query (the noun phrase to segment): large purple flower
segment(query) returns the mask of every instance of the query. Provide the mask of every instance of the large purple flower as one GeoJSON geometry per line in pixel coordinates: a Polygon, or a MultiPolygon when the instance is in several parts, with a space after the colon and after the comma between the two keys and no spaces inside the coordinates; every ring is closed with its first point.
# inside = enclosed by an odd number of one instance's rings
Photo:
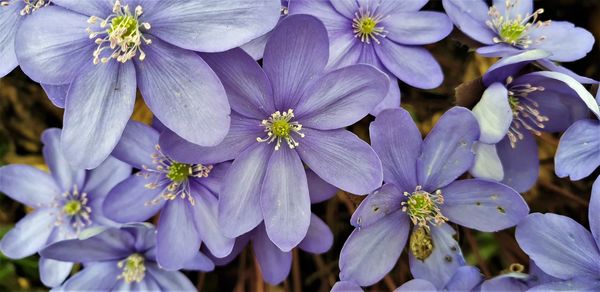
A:
{"type": "Polygon", "coordinates": [[[340,277],[342,281],[354,281],[362,286],[368,286],[382,279],[395,265],[408,239],[410,267],[414,277],[427,280],[441,290],[464,261],[459,247],[453,236],[455,232],[447,221],[482,231],[491,232],[514,226],[530,211],[519,193],[500,183],[477,179],[455,180],[470,168],[475,158],[472,147],[479,137],[479,127],[473,114],[465,108],[454,107],[443,115],[424,141],[409,113],[402,109],[390,109],[382,112],[370,126],[371,143],[382,161],[385,185],[380,189],[368,195],[352,216],[351,224],[356,227],[344,245],[340,257],[340,277]],[[414,226],[411,233],[411,221],[414,226]]]}
{"type": "MultiPolygon", "coordinates": [[[[156,230],[149,224],[138,224],[124,225],[121,229],[113,228],[92,230],[82,238],[63,241],[48,246],[39,252],[42,256],[56,260],[84,264],[84,268],[66,281],[59,289],[66,291],[196,291],[195,287],[183,273],[176,271],[169,271],[162,269],[155,261],[156,247],[156,230]]],[[[195,259],[183,268],[194,270],[209,271],[214,268],[214,264],[203,254],[196,252],[195,259]]]]}
{"type": "Polygon", "coordinates": [[[238,49],[219,54],[204,54],[204,58],[218,75],[225,87],[233,110],[231,130],[223,142],[215,147],[202,147],[190,143],[169,132],[161,136],[161,144],[166,154],[179,161],[208,164],[235,159],[223,182],[219,195],[219,222],[225,235],[234,238],[252,230],[264,220],[268,236],[282,251],[289,251],[304,238],[310,224],[310,200],[304,164],[329,183],[346,191],[357,194],[367,193],[380,186],[382,181],[381,162],[369,145],[344,128],[361,119],[381,101],[387,92],[389,79],[379,70],[369,65],[354,65],[331,71],[324,71],[328,58],[328,42],[326,29],[318,19],[307,15],[287,16],[273,32],[267,43],[263,60],[264,70],[251,57],[238,49]]]}
{"type": "Polygon", "coordinates": [[[551,54],[547,58],[552,61],[565,62],[578,60],[583,57],[592,49],[594,42],[594,37],[589,31],[576,27],[572,23],[564,21],[542,21],[537,19],[545,9],[533,10],[533,0],[493,0],[493,5],[489,8],[483,0],[466,1],[462,0],[443,0],[443,5],[448,15],[459,29],[473,39],[485,45],[477,49],[478,53],[487,56],[501,57],[517,54],[525,50],[531,50],[538,49],[543,50],[551,54]]]}
{"type": "Polygon", "coordinates": [[[398,1],[394,0],[359,0],[337,1],[315,0],[295,0],[290,3],[289,14],[312,14],[325,23],[330,39],[330,53],[329,66],[335,68],[360,63],[372,64],[385,72],[391,77],[390,91],[382,103],[372,112],[376,114],[386,108],[398,107],[400,103],[400,92],[395,77],[412,86],[429,89],[439,86],[443,79],[443,74],[439,65],[429,52],[420,45],[435,43],[445,37],[453,30],[452,22],[442,13],[426,11],[419,11],[429,0],[398,1]]]}
{"type": "MultiPolygon", "coordinates": [[[[131,169],[128,165],[110,157],[96,169],[88,171],[82,169],[78,170],[71,167],[67,160],[67,156],[59,148],[60,129],[47,129],[42,136],[44,158],[50,170],[50,174],[28,165],[10,165],[0,168],[0,192],[4,193],[13,199],[26,205],[34,210],[25,217],[10,231],[3,237],[0,243],[0,248],[3,254],[11,258],[22,258],[36,253],[47,244],[76,237],[83,231],[93,226],[113,226],[117,224],[103,217],[102,203],[110,189],[131,174],[131,169]]],[[[71,270],[72,264],[53,260],[42,257],[39,265],[41,277],[44,284],[51,287],[56,286],[63,282],[71,270]]]]}
{"type": "Polygon", "coordinates": [[[547,71],[527,73],[521,72],[524,67],[532,62],[548,56],[547,52],[539,50],[532,50],[516,55],[503,58],[489,69],[483,77],[483,84],[486,88],[479,102],[474,106],[473,111],[480,125],[481,134],[479,143],[475,146],[476,158],[475,163],[470,171],[474,176],[501,181],[520,192],[527,191],[537,180],[539,169],[538,148],[534,137],[544,132],[561,132],[568,128],[572,123],[589,115],[588,105],[595,104],[594,98],[579,82],[565,74],[547,71]]]}
{"type": "Polygon", "coordinates": [[[54,87],[69,84],[65,102],[63,149],[68,152],[72,163],[87,168],[94,168],[107,157],[117,143],[132,112],[138,85],[148,107],[167,127],[189,140],[202,145],[216,145],[224,138],[228,129],[230,111],[224,88],[216,75],[195,51],[209,52],[222,51],[238,46],[270,30],[277,22],[280,7],[278,0],[245,1],[119,0],[54,0],[52,6],[40,10],[24,20],[17,33],[15,44],[18,60],[24,72],[34,80],[54,87]]]}
{"type": "Polygon", "coordinates": [[[235,240],[223,237],[217,223],[217,193],[221,186],[221,181],[230,164],[224,163],[210,165],[181,163],[172,159],[164,154],[159,143],[159,132],[148,126],[131,120],[126,127],[120,142],[115,148],[113,156],[128,163],[139,171],[113,188],[104,203],[104,213],[113,220],[124,223],[145,221],[157,213],[161,214],[157,227],[157,262],[166,269],[173,270],[178,269],[195,256],[202,241],[215,256],[223,257],[231,253],[235,240]]]}
{"type": "Polygon", "coordinates": [[[600,108],[598,104],[600,104],[600,90],[596,96],[596,103],[587,103],[590,109],[594,114],[598,118],[594,120],[590,119],[581,120],[576,122],[567,129],[561,138],[555,157],[555,171],[558,177],[564,177],[569,176],[571,180],[578,180],[588,176],[600,165],[600,120],[600,108]]]}
{"type": "Polygon", "coordinates": [[[535,213],[526,217],[516,228],[516,239],[520,246],[544,273],[559,279],[533,288],[538,291],[560,290],[598,291],[600,287],[600,215],[600,178],[597,178],[593,186],[589,207],[589,222],[591,233],[578,223],[568,217],[551,213],[545,214],[535,213]]]}

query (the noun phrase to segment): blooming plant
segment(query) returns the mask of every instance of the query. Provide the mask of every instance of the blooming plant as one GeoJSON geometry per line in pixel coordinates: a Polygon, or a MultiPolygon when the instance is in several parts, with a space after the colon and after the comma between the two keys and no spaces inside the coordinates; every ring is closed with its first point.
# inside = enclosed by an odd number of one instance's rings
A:
{"type": "Polygon", "coordinates": [[[0,0],[0,291],[43,290],[42,286],[58,291],[514,291],[600,290],[600,122],[599,57],[595,39],[600,2],[525,0],[0,0]]]}

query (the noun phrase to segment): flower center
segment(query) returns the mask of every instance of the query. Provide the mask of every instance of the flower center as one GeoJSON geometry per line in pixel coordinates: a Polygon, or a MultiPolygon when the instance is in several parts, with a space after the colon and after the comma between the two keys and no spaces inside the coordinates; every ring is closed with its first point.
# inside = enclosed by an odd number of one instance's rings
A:
{"type": "Polygon", "coordinates": [[[525,49],[535,42],[537,45],[546,38],[542,36],[533,41],[529,35],[529,30],[534,26],[537,28],[550,25],[551,21],[541,21],[537,20],[538,16],[545,11],[542,9],[537,9],[534,13],[523,16],[519,14],[514,18],[510,18],[511,12],[514,8],[517,0],[505,0],[505,7],[506,15],[501,15],[496,6],[490,6],[488,13],[491,19],[485,22],[490,28],[496,32],[498,36],[493,38],[494,43],[507,43],[516,47],[525,49]]]}
{"type": "Polygon", "coordinates": [[[409,248],[412,254],[419,260],[423,261],[429,257],[433,251],[434,247],[433,241],[428,228],[419,226],[414,229],[410,237],[409,242],[409,248]]]}
{"type": "Polygon", "coordinates": [[[116,279],[123,279],[127,283],[136,282],[140,282],[144,279],[146,269],[144,263],[144,257],[139,254],[135,253],[125,259],[117,263],[118,267],[123,270],[121,274],[116,279]]]}
{"type": "Polygon", "coordinates": [[[86,30],[91,40],[95,38],[94,42],[98,45],[93,54],[94,58],[93,60],[94,64],[98,64],[99,62],[106,63],[111,59],[115,59],[119,62],[124,63],[136,56],[138,52],[140,53],[138,58],[140,61],[144,60],[146,55],[141,48],[142,44],[150,45],[152,40],[145,38],[141,31],[150,29],[150,24],[146,22],[141,22],[139,18],[143,13],[142,7],[138,5],[132,14],[128,5],[122,6],[119,0],[116,0],[111,14],[103,20],[96,16],[92,16],[88,19],[88,23],[94,25],[100,21],[100,31],[94,31],[88,27],[86,30]],[[106,49],[110,50],[105,52],[106,49]]]}
{"type": "Polygon", "coordinates": [[[426,228],[425,229],[429,230],[429,224],[434,225],[440,225],[449,219],[442,215],[438,205],[443,204],[444,199],[440,190],[435,191],[433,194],[423,191],[421,186],[417,186],[415,192],[412,193],[404,192],[404,195],[408,197],[408,201],[402,202],[402,211],[406,212],[415,226],[426,228]]]}
{"type": "Polygon", "coordinates": [[[379,37],[384,38],[386,33],[383,26],[377,26],[382,21],[384,17],[371,11],[367,8],[361,7],[356,13],[355,11],[355,16],[352,22],[353,31],[356,38],[358,38],[364,43],[370,44],[371,40],[380,45],[379,37]]]}
{"type": "Polygon", "coordinates": [[[60,226],[66,223],[70,225],[74,229],[76,234],[79,234],[81,230],[92,223],[90,217],[92,211],[91,207],[87,205],[88,201],[88,194],[84,192],[80,193],[77,185],[74,185],[72,190],[63,193],[55,198],[52,205],[60,210],[55,223],[56,226],[60,226]]]}
{"type": "Polygon", "coordinates": [[[148,178],[152,177],[156,179],[144,186],[149,189],[164,188],[163,192],[157,197],[145,203],[147,205],[152,205],[156,204],[162,200],[173,200],[179,197],[183,199],[187,199],[194,206],[195,200],[192,196],[190,190],[189,178],[202,178],[208,177],[213,167],[212,165],[192,164],[182,163],[171,159],[162,152],[160,146],[156,144],[155,148],[156,152],[152,154],[153,166],[149,167],[144,165],[142,170],[136,174],[148,178]]]}
{"type": "MultiPolygon", "coordinates": [[[[538,136],[541,135],[540,129],[545,128],[544,123],[550,120],[548,117],[542,114],[539,110],[539,103],[534,100],[529,94],[536,91],[544,91],[544,87],[540,86],[534,86],[530,84],[519,84],[509,87],[508,97],[510,106],[513,113],[513,120],[511,125],[507,134],[512,148],[516,148],[516,143],[524,138],[523,129],[527,130],[538,136]]],[[[507,84],[508,85],[513,82],[513,77],[508,77],[507,84]]]]}
{"type": "Polygon", "coordinates": [[[76,200],[69,200],[63,207],[63,209],[64,213],[70,216],[73,216],[79,213],[82,207],[82,205],[80,201],[76,200]]]}
{"type": "Polygon", "coordinates": [[[264,126],[267,137],[262,138],[257,136],[257,141],[271,143],[276,141],[275,150],[280,150],[282,140],[286,141],[290,149],[296,148],[299,144],[293,136],[295,134],[302,138],[304,137],[304,133],[299,133],[303,126],[297,122],[290,121],[294,118],[293,110],[291,108],[286,112],[275,111],[268,119],[261,122],[261,126],[264,126]]]}

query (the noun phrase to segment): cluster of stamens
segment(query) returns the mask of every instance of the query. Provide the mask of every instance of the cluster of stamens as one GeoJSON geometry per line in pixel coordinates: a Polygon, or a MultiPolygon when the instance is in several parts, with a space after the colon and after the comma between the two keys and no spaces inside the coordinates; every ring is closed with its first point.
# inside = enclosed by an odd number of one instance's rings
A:
{"type": "Polygon", "coordinates": [[[539,28],[541,27],[551,25],[551,20],[543,21],[537,20],[538,16],[545,11],[542,9],[538,9],[531,14],[523,16],[519,14],[513,19],[510,18],[511,11],[515,6],[517,0],[506,0],[505,5],[506,10],[506,15],[502,15],[495,6],[491,6],[487,14],[492,18],[485,23],[499,35],[493,38],[494,43],[507,43],[516,47],[525,49],[535,42],[537,44],[544,41],[545,37],[541,36],[533,41],[529,35],[529,30],[533,27],[539,28]]]}
{"type": "Polygon", "coordinates": [[[375,43],[380,44],[380,40],[377,38],[384,38],[387,32],[384,29],[384,27],[378,24],[385,18],[383,15],[375,13],[377,7],[371,10],[367,7],[360,7],[356,13],[355,11],[355,16],[352,22],[352,26],[355,37],[360,39],[364,43],[370,44],[372,39],[375,43]]]}
{"type": "MultiPolygon", "coordinates": [[[[537,91],[543,91],[545,87],[539,86],[534,86],[530,84],[520,84],[509,87],[508,95],[509,103],[513,113],[513,121],[507,134],[512,148],[515,148],[518,141],[524,139],[523,129],[527,130],[538,136],[542,134],[538,129],[543,129],[545,122],[549,121],[548,117],[543,115],[539,110],[539,104],[528,95],[531,93],[537,91]]],[[[512,77],[508,77],[507,84],[508,86],[513,81],[512,77]]]]}
{"type": "MultiPolygon", "coordinates": [[[[25,5],[21,11],[20,10],[20,15],[23,16],[28,15],[50,4],[51,0],[23,0],[25,4],[25,5]]],[[[7,6],[12,4],[11,1],[6,0],[8,1],[0,1],[0,7],[2,7],[7,6]]],[[[12,1],[15,2],[17,1],[12,1]]]]}
{"type": "Polygon", "coordinates": [[[125,259],[118,262],[117,267],[123,270],[121,274],[116,279],[123,279],[127,283],[137,282],[141,282],[144,278],[146,269],[144,263],[144,257],[136,253],[131,255],[125,259]]]}
{"type": "Polygon", "coordinates": [[[145,184],[145,187],[149,189],[164,188],[163,192],[156,198],[144,204],[151,205],[156,204],[162,200],[173,200],[177,198],[186,199],[194,206],[195,200],[191,194],[190,187],[189,178],[203,178],[208,177],[213,167],[212,165],[192,164],[181,163],[173,160],[164,154],[161,150],[160,146],[156,144],[155,148],[156,152],[152,154],[153,167],[149,167],[144,165],[142,170],[136,174],[148,178],[155,178],[152,182],[145,184]]]}
{"type": "Polygon", "coordinates": [[[88,20],[88,24],[97,24],[99,20],[101,31],[94,31],[90,28],[86,29],[90,39],[95,39],[94,42],[98,45],[96,49],[93,53],[93,63],[98,64],[99,62],[106,63],[111,59],[115,59],[119,62],[124,63],[136,56],[139,50],[139,55],[138,59],[141,61],[145,59],[145,54],[141,48],[142,44],[150,45],[152,41],[144,36],[140,30],[149,30],[151,26],[146,22],[140,22],[139,17],[143,14],[143,10],[141,6],[137,5],[132,15],[128,5],[122,6],[119,0],[116,0],[111,14],[104,19],[92,15],[88,20]],[[111,50],[110,54],[102,52],[107,49],[111,50]]]}
{"type": "Polygon", "coordinates": [[[404,192],[404,196],[408,197],[407,201],[402,202],[402,211],[407,213],[415,226],[425,228],[428,232],[430,228],[428,224],[435,225],[440,225],[448,220],[448,218],[442,215],[441,211],[438,205],[444,204],[444,199],[441,190],[437,190],[432,194],[422,190],[422,186],[417,186],[413,193],[404,192]]]}
{"type": "Polygon", "coordinates": [[[71,191],[67,191],[59,195],[52,203],[52,206],[60,211],[55,222],[55,226],[60,226],[67,222],[75,231],[77,236],[81,230],[92,223],[90,217],[92,210],[87,204],[88,202],[88,195],[84,192],[80,193],[76,184],[71,191]]]}
{"type": "Polygon", "coordinates": [[[276,141],[275,150],[279,150],[281,146],[282,140],[286,141],[290,149],[296,148],[299,144],[292,135],[294,133],[303,139],[304,134],[300,132],[302,125],[297,122],[290,122],[294,117],[293,111],[291,108],[286,112],[275,111],[267,120],[262,120],[261,125],[265,127],[265,132],[267,133],[267,137],[262,138],[257,136],[257,141],[271,143],[276,141]]]}

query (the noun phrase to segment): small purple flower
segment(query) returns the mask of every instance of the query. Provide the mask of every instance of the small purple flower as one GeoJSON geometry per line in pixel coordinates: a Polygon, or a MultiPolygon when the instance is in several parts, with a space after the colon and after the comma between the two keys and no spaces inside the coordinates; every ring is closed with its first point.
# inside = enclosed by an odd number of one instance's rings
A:
{"type": "Polygon", "coordinates": [[[527,291],[532,287],[551,282],[559,280],[543,272],[535,263],[536,262],[530,260],[529,269],[529,273],[527,274],[523,273],[523,265],[511,265],[509,268],[509,272],[484,281],[481,284],[480,291],[484,292],[489,291],[527,291]]]}
{"type": "Polygon", "coordinates": [[[430,281],[438,289],[443,289],[458,267],[465,265],[458,243],[453,237],[456,231],[446,222],[451,222],[481,231],[491,232],[514,226],[530,211],[522,197],[511,188],[496,182],[477,179],[455,180],[470,168],[475,158],[471,147],[479,138],[479,127],[473,114],[465,108],[455,107],[445,113],[424,140],[408,112],[402,109],[391,109],[383,111],[370,126],[371,144],[382,160],[385,185],[362,201],[352,217],[351,224],[356,227],[344,245],[340,257],[340,280],[345,281],[352,280],[362,286],[368,286],[380,280],[394,267],[408,239],[410,268],[413,277],[430,281]]]}
{"type": "MultiPolygon", "coordinates": [[[[225,265],[234,260],[251,241],[252,247],[257,260],[264,280],[271,285],[278,285],[286,279],[291,269],[292,263],[292,251],[284,252],[272,243],[267,234],[264,224],[261,224],[251,231],[237,238],[233,251],[230,255],[222,259],[214,258],[213,260],[217,266],[225,265]]],[[[301,250],[315,254],[320,254],[329,250],[333,243],[333,234],[325,222],[314,214],[311,214],[311,219],[309,228],[306,235],[298,245],[301,250]]],[[[315,204],[327,200],[336,194],[337,188],[330,185],[321,179],[312,171],[308,171],[307,174],[311,204],[315,204]]]]}
{"type": "Polygon", "coordinates": [[[200,145],[213,146],[223,139],[228,130],[230,110],[224,88],[216,75],[195,51],[212,52],[227,50],[240,45],[270,30],[277,22],[280,7],[278,0],[244,1],[218,1],[214,2],[172,0],[162,1],[140,0],[54,0],[52,5],[38,11],[24,20],[17,32],[15,47],[20,66],[29,77],[38,82],[45,84],[50,96],[60,100],[66,92],[63,140],[62,146],[73,164],[87,168],[94,168],[107,157],[117,143],[132,112],[138,85],[147,105],[166,126],[183,137],[200,145]]]}
{"type": "MultiPolygon", "coordinates": [[[[156,232],[151,224],[137,224],[125,225],[121,228],[102,228],[98,230],[92,230],[82,238],[63,241],[50,245],[39,252],[42,256],[56,260],[75,263],[84,263],[84,268],[66,281],[59,289],[67,291],[196,291],[195,287],[183,273],[176,271],[169,271],[162,269],[155,261],[156,246],[156,232]]],[[[209,271],[214,268],[214,264],[203,254],[196,252],[196,258],[183,268],[194,270],[209,271]]]]}
{"type": "Polygon", "coordinates": [[[113,188],[104,203],[104,212],[111,219],[121,223],[142,222],[159,213],[161,214],[157,227],[157,261],[164,268],[170,270],[179,269],[195,255],[203,242],[214,255],[220,257],[227,256],[233,248],[234,240],[223,236],[217,224],[217,194],[221,186],[221,181],[230,164],[224,163],[207,165],[182,163],[174,160],[164,154],[159,143],[159,132],[149,126],[131,120],[126,127],[120,142],[115,148],[113,156],[140,170],[136,173],[113,188]]]}
{"type": "Polygon", "coordinates": [[[561,132],[568,128],[572,123],[589,115],[588,104],[596,104],[593,96],[576,80],[562,73],[545,71],[528,73],[522,73],[522,68],[534,61],[547,57],[549,53],[539,50],[530,50],[517,55],[503,58],[489,69],[483,77],[483,84],[486,88],[480,101],[474,106],[473,111],[480,125],[480,143],[475,145],[476,160],[469,173],[477,177],[500,181],[520,192],[527,191],[537,181],[539,169],[538,148],[534,137],[544,132],[561,132]]]}
{"type": "Polygon", "coordinates": [[[419,0],[409,1],[385,0],[328,1],[320,0],[295,0],[290,3],[289,14],[307,14],[315,16],[324,23],[328,31],[330,42],[330,57],[328,66],[334,68],[361,63],[372,64],[386,73],[391,77],[390,90],[387,96],[371,113],[375,114],[386,108],[392,108],[400,106],[400,92],[395,77],[412,86],[428,89],[438,87],[443,79],[443,74],[439,65],[433,57],[422,45],[434,43],[446,37],[453,29],[452,23],[445,14],[437,12],[419,11],[428,1],[419,0]]]}
{"type": "Polygon", "coordinates": [[[560,290],[595,291],[600,290],[600,215],[600,177],[593,184],[589,207],[589,224],[591,232],[569,217],[550,213],[545,214],[535,213],[529,215],[517,226],[515,235],[518,243],[523,250],[537,265],[543,272],[559,280],[534,287],[533,290],[538,291],[560,290]]]}
{"type": "Polygon", "coordinates": [[[564,21],[542,21],[537,18],[545,11],[541,8],[533,11],[533,0],[494,0],[492,6],[488,8],[487,4],[482,0],[465,1],[461,0],[443,0],[443,5],[447,14],[457,27],[468,36],[484,45],[476,51],[484,56],[501,57],[517,54],[525,50],[541,49],[551,54],[547,58],[552,61],[565,62],[574,61],[584,57],[592,49],[594,42],[594,37],[589,31],[576,27],[572,23],[564,21]]]}
{"type": "Polygon", "coordinates": [[[571,180],[578,180],[586,177],[592,173],[600,164],[600,120],[600,109],[598,104],[600,103],[600,90],[596,97],[597,103],[588,103],[589,108],[595,115],[598,119],[594,120],[590,119],[580,120],[576,122],[567,129],[561,138],[558,147],[555,158],[555,171],[558,177],[564,177],[569,176],[571,180]]]}
{"type": "Polygon", "coordinates": [[[237,49],[218,54],[203,54],[204,58],[218,75],[225,86],[233,112],[230,132],[221,144],[215,147],[203,147],[189,143],[170,132],[163,133],[160,143],[167,155],[181,162],[210,164],[235,159],[224,179],[219,195],[219,223],[225,235],[234,238],[252,230],[263,221],[269,238],[283,251],[289,251],[305,237],[310,224],[310,203],[305,164],[325,181],[343,190],[357,194],[367,193],[379,187],[382,181],[381,162],[369,145],[344,128],[356,122],[369,113],[386,95],[389,81],[385,74],[370,65],[354,65],[331,71],[324,71],[328,58],[328,44],[327,33],[322,23],[314,17],[306,15],[293,15],[285,18],[273,32],[266,46],[262,68],[248,55],[237,49]]]}
{"type": "MultiPolygon", "coordinates": [[[[0,168],[0,191],[13,199],[26,205],[34,210],[25,217],[1,239],[0,250],[8,257],[17,259],[32,255],[48,244],[76,237],[83,231],[93,226],[115,226],[117,224],[105,218],[102,211],[102,203],[110,189],[131,174],[131,169],[128,165],[110,157],[97,168],[89,171],[73,169],[59,146],[61,130],[57,129],[47,129],[42,136],[44,158],[50,170],[50,174],[28,165],[10,165],[0,168]]],[[[56,286],[63,282],[71,270],[72,264],[41,257],[39,266],[41,277],[44,284],[51,287],[56,286]]]]}

